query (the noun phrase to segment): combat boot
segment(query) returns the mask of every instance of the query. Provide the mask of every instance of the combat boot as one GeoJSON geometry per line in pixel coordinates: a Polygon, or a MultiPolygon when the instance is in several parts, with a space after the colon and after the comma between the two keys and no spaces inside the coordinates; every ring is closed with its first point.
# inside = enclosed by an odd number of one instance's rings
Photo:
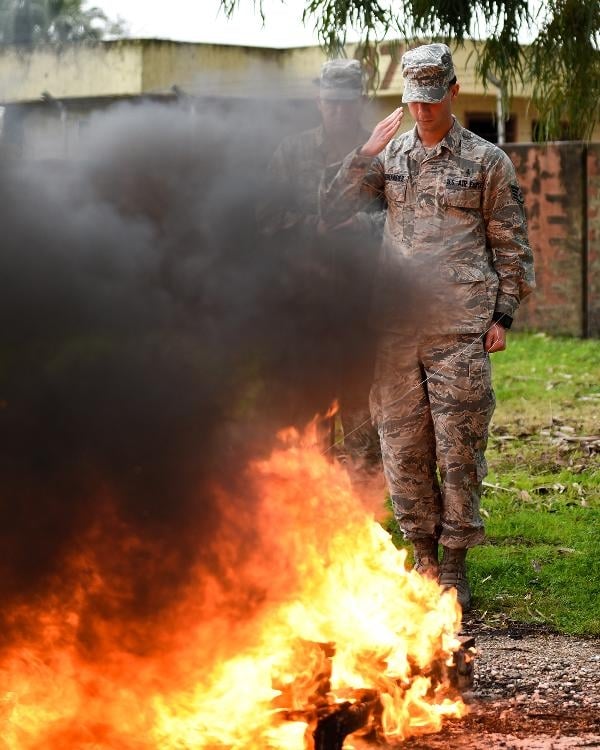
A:
{"type": "Polygon", "coordinates": [[[454,549],[443,546],[443,556],[440,571],[440,577],[439,582],[444,590],[454,588],[457,593],[457,599],[464,613],[470,609],[471,601],[471,594],[466,575],[466,566],[465,562],[467,549],[454,549]]]}
{"type": "Polygon", "coordinates": [[[436,539],[432,537],[412,540],[414,561],[413,569],[427,577],[437,580],[439,573],[438,550],[438,543],[436,539]]]}

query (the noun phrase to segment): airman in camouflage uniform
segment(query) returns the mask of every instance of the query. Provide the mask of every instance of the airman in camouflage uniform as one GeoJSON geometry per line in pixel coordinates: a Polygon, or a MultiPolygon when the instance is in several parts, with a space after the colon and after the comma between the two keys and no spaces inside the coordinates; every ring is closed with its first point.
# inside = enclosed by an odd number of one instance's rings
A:
{"type": "MultiPolygon", "coordinates": [[[[262,233],[277,238],[285,250],[301,244],[305,268],[314,269],[328,265],[327,271],[334,279],[331,291],[339,301],[341,307],[345,306],[343,283],[355,288],[357,274],[364,289],[364,299],[351,301],[353,306],[364,306],[364,318],[370,308],[372,291],[366,277],[373,270],[370,257],[372,249],[380,245],[385,219],[385,205],[380,196],[368,196],[354,215],[327,228],[320,222],[319,203],[319,189],[325,169],[339,169],[342,159],[349,151],[365,142],[371,134],[361,126],[360,117],[364,102],[362,68],[357,60],[337,59],[323,64],[319,81],[318,105],[323,123],[316,128],[285,138],[275,152],[269,168],[272,184],[268,202],[260,207],[257,215],[262,233]],[[349,282],[350,273],[355,281],[349,282]]],[[[345,385],[343,374],[338,373],[337,381],[344,387],[339,394],[343,426],[346,437],[344,448],[356,463],[367,469],[380,466],[380,449],[378,435],[370,420],[369,403],[369,383],[345,385]]],[[[308,290],[305,302],[310,303],[308,290]]]]}
{"type": "Polygon", "coordinates": [[[350,154],[323,190],[321,203],[324,222],[340,222],[355,208],[364,189],[383,193],[388,201],[379,287],[381,336],[370,407],[380,435],[385,473],[397,520],[406,537],[413,542],[417,570],[440,579],[443,586],[456,589],[459,601],[465,610],[471,602],[465,567],[466,550],[484,540],[484,531],[479,509],[481,484],[487,470],[484,454],[494,404],[488,353],[505,349],[505,333],[521,300],[535,287],[522,196],[512,164],[503,151],[460,126],[450,111],[458,89],[449,47],[434,43],[411,50],[403,56],[404,96],[417,125],[413,130],[393,139],[403,114],[400,108],[379,123],[363,147],[350,154]],[[427,284],[429,303],[437,311],[412,330],[398,313],[393,281],[397,271],[414,273],[427,284]],[[440,569],[438,561],[438,541],[445,548],[440,569]]]}

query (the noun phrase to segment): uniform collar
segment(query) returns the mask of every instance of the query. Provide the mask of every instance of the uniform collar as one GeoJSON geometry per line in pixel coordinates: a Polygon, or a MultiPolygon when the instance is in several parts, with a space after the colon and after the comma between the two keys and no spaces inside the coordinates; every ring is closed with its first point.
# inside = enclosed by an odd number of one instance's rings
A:
{"type": "MultiPolygon", "coordinates": [[[[438,145],[440,149],[445,147],[455,155],[460,155],[460,149],[463,129],[454,115],[452,115],[453,121],[452,127],[438,145]]],[[[403,152],[406,153],[413,150],[418,147],[423,149],[417,130],[417,125],[407,134],[406,142],[403,147],[403,152]]]]}
{"type": "Polygon", "coordinates": [[[452,115],[453,121],[453,125],[441,142],[441,146],[446,148],[455,155],[460,155],[460,152],[463,128],[454,115],[452,115]]]}

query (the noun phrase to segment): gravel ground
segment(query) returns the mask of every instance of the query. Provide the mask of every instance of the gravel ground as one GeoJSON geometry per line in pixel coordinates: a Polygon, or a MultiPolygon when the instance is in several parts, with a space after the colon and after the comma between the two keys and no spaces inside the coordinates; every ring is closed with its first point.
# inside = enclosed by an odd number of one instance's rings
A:
{"type": "Polygon", "coordinates": [[[464,623],[464,634],[475,636],[478,655],[475,664],[474,691],[465,695],[472,711],[462,720],[449,723],[441,733],[412,739],[403,743],[400,747],[423,750],[457,749],[546,750],[570,750],[574,748],[600,748],[600,640],[564,636],[514,623],[500,629],[488,628],[473,619],[464,623]]]}
{"type": "Polygon", "coordinates": [[[518,626],[502,631],[482,629],[465,624],[465,632],[475,635],[478,657],[475,664],[474,700],[503,700],[512,705],[525,704],[529,706],[546,707],[600,709],[600,639],[580,638],[541,632],[518,626]]]}

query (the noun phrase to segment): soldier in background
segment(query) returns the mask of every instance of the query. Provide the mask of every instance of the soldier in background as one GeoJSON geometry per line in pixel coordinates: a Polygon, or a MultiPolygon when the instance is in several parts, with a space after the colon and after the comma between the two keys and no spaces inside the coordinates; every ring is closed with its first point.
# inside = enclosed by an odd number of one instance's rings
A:
{"type": "Polygon", "coordinates": [[[466,611],[471,599],[465,564],[467,550],[483,541],[484,531],[479,509],[482,481],[488,471],[484,455],[494,405],[489,354],[505,349],[507,332],[520,301],[534,288],[534,277],[522,196],[512,164],[503,151],[462,127],[451,113],[458,90],[450,49],[444,44],[430,44],[406,52],[402,59],[404,98],[416,123],[414,130],[394,138],[403,115],[401,107],[379,123],[363,146],[350,154],[322,194],[322,217],[328,226],[342,223],[358,208],[360,195],[366,188],[383,191],[388,202],[379,289],[382,305],[375,381],[371,393],[371,409],[380,433],[385,474],[398,524],[414,547],[415,569],[456,590],[459,603],[466,611]],[[429,313],[420,325],[411,328],[397,311],[396,268],[415,272],[428,289],[429,313]],[[444,547],[441,567],[438,561],[438,542],[444,547]]]}
{"type": "MultiPolygon", "coordinates": [[[[278,147],[269,166],[271,182],[268,200],[259,208],[258,219],[261,232],[275,241],[283,253],[297,254],[294,264],[296,285],[299,275],[305,277],[305,289],[298,318],[302,321],[313,312],[336,309],[339,319],[323,323],[331,331],[340,330],[340,326],[354,328],[356,335],[351,337],[352,349],[343,341],[332,342],[333,347],[346,347],[335,355],[332,370],[325,377],[332,377],[332,392],[340,398],[345,451],[355,462],[368,469],[380,466],[379,438],[371,422],[368,399],[375,351],[369,352],[365,341],[373,341],[372,332],[364,334],[369,323],[374,269],[373,255],[379,251],[385,216],[385,205],[380,195],[365,194],[360,210],[339,223],[325,227],[319,215],[319,189],[326,169],[337,171],[344,156],[367,140],[370,134],[360,123],[366,99],[363,93],[363,76],[360,64],[357,60],[337,59],[323,64],[319,81],[318,107],[322,122],[318,127],[287,137],[278,147]],[[316,298],[325,289],[330,298],[327,306],[316,298]]],[[[298,423],[313,417],[313,413],[303,413],[301,406],[290,416],[298,423]]],[[[297,391],[310,386],[299,379],[295,385],[297,391]]],[[[317,329],[320,322],[315,321],[315,336],[320,335],[317,329]]]]}

